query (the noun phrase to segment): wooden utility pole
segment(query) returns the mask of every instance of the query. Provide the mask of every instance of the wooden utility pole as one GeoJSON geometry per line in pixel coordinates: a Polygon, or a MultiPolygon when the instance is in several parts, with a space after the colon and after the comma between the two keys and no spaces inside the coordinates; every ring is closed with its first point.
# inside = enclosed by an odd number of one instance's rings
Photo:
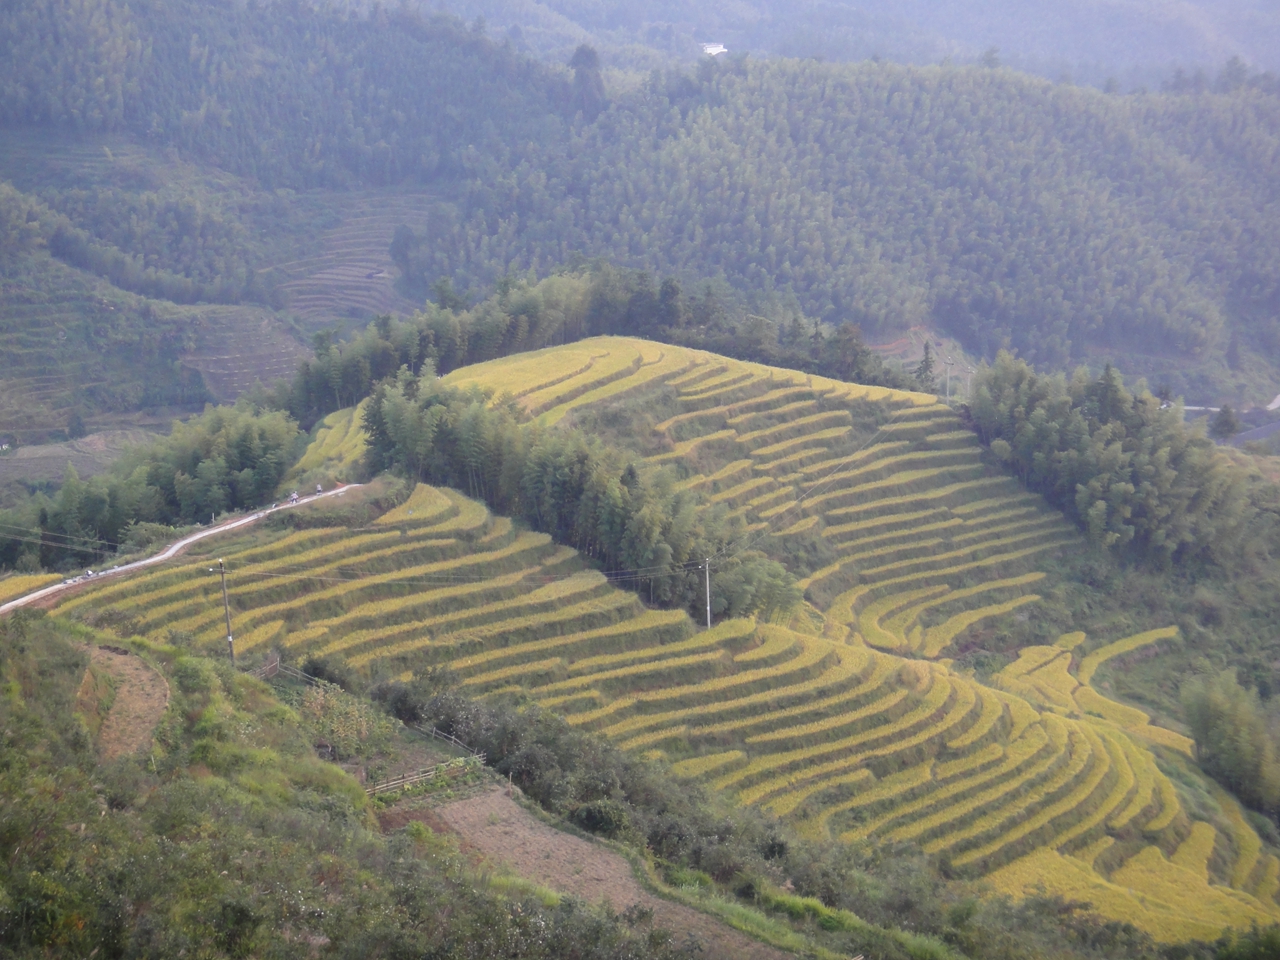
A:
{"type": "Polygon", "coordinates": [[[707,558],[704,567],[705,571],[706,593],[706,608],[707,628],[710,629],[712,625],[711,608],[710,577],[710,558],[707,558]]]}
{"type": "Polygon", "coordinates": [[[231,661],[234,666],[235,659],[232,626],[229,608],[229,602],[227,589],[225,565],[223,559],[219,559],[219,568],[221,576],[221,583],[224,602],[224,611],[226,620],[228,649],[231,661]]]}

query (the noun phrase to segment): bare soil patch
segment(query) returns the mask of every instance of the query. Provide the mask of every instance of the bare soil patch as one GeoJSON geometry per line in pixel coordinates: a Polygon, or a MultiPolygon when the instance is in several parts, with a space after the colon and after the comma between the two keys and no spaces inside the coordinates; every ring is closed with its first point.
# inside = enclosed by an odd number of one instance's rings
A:
{"type": "Polygon", "coordinates": [[[619,912],[635,904],[652,911],[654,925],[669,930],[680,944],[692,937],[703,945],[703,956],[720,960],[780,960],[791,955],[768,946],[692,908],[660,898],[644,889],[638,882],[627,859],[604,846],[564,833],[538,820],[506,795],[506,788],[495,788],[489,792],[428,810],[412,810],[384,820],[384,827],[399,826],[411,819],[420,820],[437,831],[442,825],[462,837],[465,847],[531,881],[593,903],[607,902],[619,912]]]}
{"type": "Polygon", "coordinates": [[[142,751],[150,745],[153,731],[168,705],[170,691],[166,680],[140,658],[120,650],[96,646],[89,649],[93,663],[112,674],[117,683],[115,697],[99,733],[99,755],[105,762],[142,751]]]}

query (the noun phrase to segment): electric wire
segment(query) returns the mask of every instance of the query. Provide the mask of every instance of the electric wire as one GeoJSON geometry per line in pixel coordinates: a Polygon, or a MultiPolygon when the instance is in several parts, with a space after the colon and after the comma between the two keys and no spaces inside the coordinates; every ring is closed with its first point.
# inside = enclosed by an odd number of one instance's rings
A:
{"type": "MultiPolygon", "coordinates": [[[[709,561],[713,566],[736,558],[773,533],[772,529],[810,499],[835,483],[834,476],[844,465],[871,446],[889,426],[898,420],[905,411],[900,409],[882,424],[855,449],[838,461],[806,492],[775,517],[766,522],[766,528],[722,545],[711,557],[684,561],[677,564],[658,565],[612,572],[600,571],[608,583],[625,584],[672,579],[703,569],[709,561]]],[[[301,580],[328,583],[356,582],[371,579],[371,575],[337,576],[257,570],[252,565],[239,569],[232,558],[227,565],[228,575],[239,573],[241,577],[301,580]]],[[[461,584],[477,584],[505,579],[507,575],[470,576],[453,574],[441,574],[407,579],[376,581],[381,585],[423,586],[461,584]]],[[[568,580],[585,572],[577,571],[568,574],[553,576],[531,574],[521,578],[521,582],[547,585],[568,580]]],[[[78,543],[98,543],[119,548],[120,544],[94,538],[75,538],[68,535],[49,533],[69,541],[65,546],[72,546],[78,543]]],[[[44,545],[45,540],[0,533],[0,537],[44,545]]],[[[0,528],[21,529],[12,525],[0,523],[0,528]]]]}

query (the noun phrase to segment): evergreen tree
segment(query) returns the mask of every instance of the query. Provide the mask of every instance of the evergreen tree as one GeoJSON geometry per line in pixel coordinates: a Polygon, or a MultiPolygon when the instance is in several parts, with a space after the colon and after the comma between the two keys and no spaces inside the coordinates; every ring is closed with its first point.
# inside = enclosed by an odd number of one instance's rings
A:
{"type": "Polygon", "coordinates": [[[934,369],[934,360],[930,343],[926,338],[924,345],[924,352],[921,360],[914,372],[914,377],[919,389],[926,393],[937,393],[936,375],[934,369]]]}
{"type": "Polygon", "coordinates": [[[1214,418],[1210,428],[1210,435],[1219,440],[1228,440],[1240,431],[1240,423],[1233,409],[1228,404],[1223,404],[1214,418]]]}

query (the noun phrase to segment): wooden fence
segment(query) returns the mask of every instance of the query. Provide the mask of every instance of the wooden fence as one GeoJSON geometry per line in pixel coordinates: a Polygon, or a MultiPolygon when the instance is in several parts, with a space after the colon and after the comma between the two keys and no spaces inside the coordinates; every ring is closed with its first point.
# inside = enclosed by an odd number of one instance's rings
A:
{"type": "Polygon", "coordinates": [[[421,770],[366,786],[366,791],[370,796],[405,789],[417,784],[441,778],[450,779],[476,770],[484,764],[486,756],[482,753],[446,761],[421,770]]]}

